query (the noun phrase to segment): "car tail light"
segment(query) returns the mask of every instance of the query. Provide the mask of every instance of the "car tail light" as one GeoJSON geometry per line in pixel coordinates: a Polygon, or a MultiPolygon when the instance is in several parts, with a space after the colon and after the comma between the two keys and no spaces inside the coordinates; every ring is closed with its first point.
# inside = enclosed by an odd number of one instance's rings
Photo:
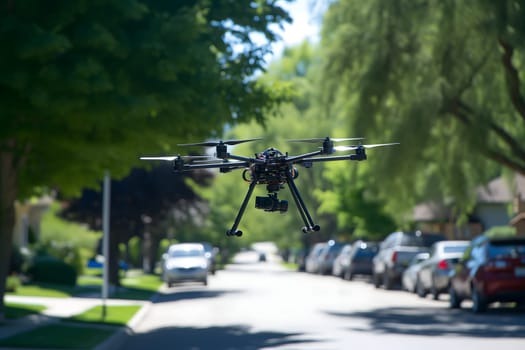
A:
{"type": "Polygon", "coordinates": [[[437,267],[437,268],[441,270],[445,270],[449,268],[449,265],[447,261],[446,260],[442,260],[438,262],[437,267]]]}
{"type": "Polygon", "coordinates": [[[397,259],[398,252],[396,251],[394,251],[392,255],[391,259],[393,263],[396,263],[397,259]]]}

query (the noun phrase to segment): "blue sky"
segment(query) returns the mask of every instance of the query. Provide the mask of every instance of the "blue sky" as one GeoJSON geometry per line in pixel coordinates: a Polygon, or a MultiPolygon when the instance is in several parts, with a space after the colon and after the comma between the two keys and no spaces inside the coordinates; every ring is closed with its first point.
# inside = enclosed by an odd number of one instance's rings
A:
{"type": "Polygon", "coordinates": [[[326,1],[312,0],[297,0],[292,3],[283,2],[282,6],[288,10],[293,19],[293,24],[286,24],[283,29],[278,31],[282,38],[282,42],[273,45],[274,53],[273,58],[280,57],[285,46],[287,47],[296,45],[307,39],[313,42],[318,41],[319,29],[319,12],[326,1]]]}

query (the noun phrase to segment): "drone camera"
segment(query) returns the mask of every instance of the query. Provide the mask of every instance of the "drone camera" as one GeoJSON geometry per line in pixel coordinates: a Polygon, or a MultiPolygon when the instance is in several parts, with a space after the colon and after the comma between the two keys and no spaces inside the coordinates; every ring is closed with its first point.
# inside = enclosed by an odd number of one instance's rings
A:
{"type": "Polygon", "coordinates": [[[279,200],[276,196],[270,195],[267,197],[257,196],[256,198],[255,205],[256,209],[262,209],[266,211],[271,212],[278,211],[282,213],[286,212],[288,209],[288,201],[284,200],[279,200]]]}

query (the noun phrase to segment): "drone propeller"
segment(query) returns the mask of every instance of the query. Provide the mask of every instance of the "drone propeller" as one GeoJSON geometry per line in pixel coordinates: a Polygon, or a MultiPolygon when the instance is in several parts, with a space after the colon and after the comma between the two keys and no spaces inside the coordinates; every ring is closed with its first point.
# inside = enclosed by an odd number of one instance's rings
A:
{"type": "Polygon", "coordinates": [[[289,142],[297,142],[316,143],[326,141],[332,141],[336,142],[347,141],[358,141],[363,140],[365,139],[360,137],[356,138],[333,138],[328,137],[324,138],[318,138],[300,139],[296,139],[286,140],[289,142]]]}
{"type": "Polygon", "coordinates": [[[215,157],[207,156],[183,156],[177,155],[179,156],[150,156],[140,157],[141,160],[156,160],[169,161],[173,161],[177,159],[190,161],[198,159],[206,159],[213,158],[215,157]]]}
{"type": "Polygon", "coordinates": [[[261,138],[255,138],[251,139],[243,139],[237,140],[215,141],[211,141],[198,143],[182,144],[178,144],[178,146],[204,146],[211,147],[220,145],[224,144],[225,145],[234,145],[242,143],[254,141],[263,139],[261,138]]]}
{"type": "Polygon", "coordinates": [[[369,145],[349,146],[338,146],[334,147],[335,150],[340,151],[344,151],[355,150],[361,148],[370,148],[381,147],[386,146],[397,145],[400,143],[388,143],[384,144],[373,144],[369,145]]]}

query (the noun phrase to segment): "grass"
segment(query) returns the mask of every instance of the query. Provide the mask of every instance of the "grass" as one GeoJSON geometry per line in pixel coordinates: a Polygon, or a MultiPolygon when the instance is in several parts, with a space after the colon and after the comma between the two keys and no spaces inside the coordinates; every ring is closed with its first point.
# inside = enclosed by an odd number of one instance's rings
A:
{"type": "Polygon", "coordinates": [[[121,283],[124,288],[119,290],[112,296],[113,298],[137,300],[149,300],[157,292],[160,287],[162,283],[161,279],[156,275],[147,275],[131,271],[128,277],[122,278],[121,283]]]}
{"type": "Polygon", "coordinates": [[[5,294],[11,295],[28,296],[51,297],[61,298],[65,298],[91,291],[91,289],[86,286],[68,286],[56,284],[40,283],[34,283],[32,284],[24,285],[20,285],[15,292],[10,292],[5,294]]]}
{"type": "Polygon", "coordinates": [[[298,264],[295,263],[283,262],[282,265],[284,267],[291,270],[297,270],[298,268],[298,264]]]}
{"type": "Polygon", "coordinates": [[[52,349],[92,349],[105,340],[115,332],[115,329],[95,327],[76,326],[59,324],[54,324],[43,326],[30,331],[15,335],[5,339],[0,339],[0,347],[6,347],[52,349]]]}
{"type": "Polygon", "coordinates": [[[67,320],[79,322],[118,325],[122,326],[127,324],[142,306],[138,305],[117,305],[119,306],[110,305],[106,306],[106,316],[103,315],[103,306],[99,305],[92,308],[83,313],[79,314],[67,319],[67,320]]]}
{"type": "Polygon", "coordinates": [[[30,304],[25,304],[9,303],[9,302],[4,305],[6,306],[5,311],[5,317],[8,319],[16,319],[24,317],[32,314],[36,314],[40,313],[46,309],[46,307],[42,305],[30,304]]]}

